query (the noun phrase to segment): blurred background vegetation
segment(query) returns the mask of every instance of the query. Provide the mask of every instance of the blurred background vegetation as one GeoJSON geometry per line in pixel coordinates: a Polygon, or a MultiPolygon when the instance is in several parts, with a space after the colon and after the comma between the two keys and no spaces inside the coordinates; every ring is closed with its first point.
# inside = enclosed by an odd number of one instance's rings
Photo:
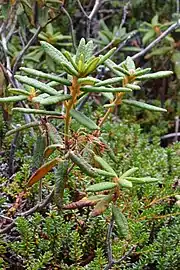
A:
{"type": "MultiPolygon", "coordinates": [[[[116,227],[112,234],[112,250],[114,259],[118,261],[125,256],[121,261],[110,268],[105,268],[108,263],[107,240],[107,229],[110,222],[110,216],[108,210],[101,216],[94,218],[90,216],[90,208],[78,210],[65,211],[60,215],[54,203],[50,204],[27,218],[23,217],[18,217],[18,213],[23,212],[34,206],[37,201],[38,186],[36,185],[24,196],[23,192],[27,180],[31,174],[34,163],[33,155],[37,137],[28,132],[22,132],[13,137],[6,137],[6,132],[13,127],[26,121],[19,113],[11,117],[11,107],[0,106],[0,210],[0,226],[2,230],[16,218],[16,227],[0,235],[0,269],[68,269],[73,270],[90,269],[114,269],[178,270],[180,258],[180,221],[179,217],[180,159],[179,126],[180,104],[180,28],[176,28],[146,53],[135,59],[136,65],[143,68],[151,67],[152,71],[173,70],[173,76],[142,83],[143,90],[135,93],[136,98],[167,109],[167,114],[154,113],[136,108],[128,107],[124,104],[118,108],[105,125],[101,136],[109,142],[117,157],[116,172],[123,173],[131,166],[140,167],[136,177],[146,173],[150,176],[158,177],[162,176],[165,181],[161,184],[137,186],[132,190],[125,192],[122,199],[122,206],[128,219],[131,237],[127,239],[117,238],[116,227]],[[127,254],[133,245],[135,248],[131,253],[127,254]]],[[[94,41],[94,53],[105,52],[116,46],[117,50],[113,57],[113,61],[120,63],[128,56],[133,56],[141,52],[146,48],[165,31],[180,19],[180,2],[175,0],[159,0],[107,1],[83,0],[79,1],[41,0],[18,0],[0,1],[0,97],[4,96],[8,84],[15,86],[14,75],[19,73],[19,67],[24,66],[52,73],[60,73],[60,69],[44,51],[40,45],[40,41],[46,41],[60,50],[67,50],[74,53],[77,45],[82,37],[94,41]],[[98,6],[91,19],[89,16],[98,2],[98,6]]],[[[91,179],[82,175],[78,168],[70,177],[69,187],[65,193],[65,204],[75,200],[80,196],[86,185],[91,183],[91,179]]],[[[95,117],[104,113],[101,102],[106,102],[104,97],[95,94],[83,105],[87,115],[95,117]]],[[[45,198],[54,184],[54,173],[50,172],[43,181],[43,195],[45,198]]],[[[99,78],[107,79],[110,71],[102,66],[98,71],[99,78]]],[[[54,119],[54,125],[58,125],[54,119]]]]}

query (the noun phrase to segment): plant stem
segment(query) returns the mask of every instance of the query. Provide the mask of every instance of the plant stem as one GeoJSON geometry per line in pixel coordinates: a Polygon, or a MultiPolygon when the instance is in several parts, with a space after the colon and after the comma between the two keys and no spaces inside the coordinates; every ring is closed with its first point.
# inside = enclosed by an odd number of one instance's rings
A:
{"type": "MultiPolygon", "coordinates": [[[[104,116],[101,120],[98,126],[101,127],[102,127],[102,126],[108,117],[110,113],[112,113],[114,111],[114,107],[112,107],[108,109],[104,116]]],[[[122,100],[122,98],[124,95],[124,93],[122,92],[120,92],[116,94],[116,98],[115,99],[112,103],[113,106],[113,104],[116,105],[120,105],[122,100]]],[[[125,78],[122,83],[122,87],[125,87],[128,82],[129,82],[128,77],[125,77],[125,78]]]]}
{"type": "Polygon", "coordinates": [[[71,108],[75,105],[77,100],[77,96],[79,95],[80,90],[80,86],[77,81],[78,79],[77,77],[73,77],[72,83],[72,87],[71,85],[70,90],[72,98],[67,102],[65,102],[66,111],[65,122],[65,141],[66,149],[70,148],[69,147],[68,144],[69,130],[71,116],[70,118],[70,112],[71,108]]]}
{"type": "MultiPolygon", "coordinates": [[[[109,115],[109,114],[113,112],[114,108],[112,107],[113,108],[109,108],[102,119],[101,120],[98,126],[101,127],[102,127],[102,126],[107,119],[109,115]]],[[[117,105],[121,104],[122,96],[123,98],[124,93],[118,93],[117,97],[115,99],[112,103],[112,104],[117,105]]]]}

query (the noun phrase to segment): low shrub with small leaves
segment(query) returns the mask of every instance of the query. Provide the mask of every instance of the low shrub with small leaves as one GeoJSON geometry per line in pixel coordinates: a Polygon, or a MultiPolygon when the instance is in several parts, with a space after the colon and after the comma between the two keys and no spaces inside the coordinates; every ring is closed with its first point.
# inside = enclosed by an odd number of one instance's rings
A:
{"type": "MultiPolygon", "coordinates": [[[[114,259],[117,260],[123,256],[133,245],[137,245],[136,250],[126,258],[126,261],[112,268],[133,269],[151,269],[152,264],[155,269],[178,269],[179,218],[178,214],[179,210],[176,197],[179,193],[179,188],[177,184],[178,177],[180,173],[180,144],[178,143],[172,145],[167,148],[162,148],[157,140],[151,143],[149,141],[149,135],[142,132],[140,126],[136,124],[118,124],[106,122],[102,135],[109,143],[116,153],[117,163],[115,168],[117,172],[123,174],[129,166],[138,166],[141,170],[135,174],[136,179],[143,173],[148,171],[150,176],[163,177],[162,183],[151,185],[153,184],[136,185],[130,190],[125,187],[116,205],[121,208],[128,221],[129,232],[127,238],[123,238],[122,229],[119,232],[118,223],[114,226],[112,237],[112,250],[114,259]],[[163,244],[165,249],[162,254],[163,244]],[[171,236],[176,234],[176,238],[171,236]]],[[[12,241],[9,240],[6,245],[2,243],[3,250],[2,257],[3,263],[7,262],[7,246],[12,258],[14,265],[22,265],[26,269],[49,269],[57,267],[64,269],[104,269],[107,262],[107,248],[106,241],[107,227],[111,217],[110,210],[107,209],[103,215],[95,218],[90,215],[91,211],[91,207],[83,209],[66,210],[61,214],[57,211],[56,206],[52,204],[53,210],[44,212],[44,214],[35,214],[27,220],[23,217],[19,217],[16,222],[18,237],[12,237],[12,241]]],[[[81,172],[77,170],[76,174],[72,176],[71,184],[73,188],[78,187],[83,191],[90,180],[87,176],[82,178],[81,172]]],[[[67,205],[71,202],[71,191],[66,190],[65,197],[65,201],[67,205]]],[[[51,173],[51,179],[45,180],[46,183],[54,184],[54,177],[51,173]]],[[[106,155],[109,165],[114,162],[106,155]]],[[[101,179],[97,178],[95,183],[99,183],[101,179]]]]}

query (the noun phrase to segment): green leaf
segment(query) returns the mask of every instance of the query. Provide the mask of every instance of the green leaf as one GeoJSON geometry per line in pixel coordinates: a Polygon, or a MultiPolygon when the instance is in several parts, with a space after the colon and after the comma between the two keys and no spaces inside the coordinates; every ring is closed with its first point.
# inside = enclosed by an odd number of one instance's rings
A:
{"type": "Polygon", "coordinates": [[[37,96],[32,98],[32,102],[39,103],[45,98],[50,97],[50,95],[45,93],[41,94],[37,96]]]}
{"type": "Polygon", "coordinates": [[[77,49],[76,56],[76,61],[75,59],[76,64],[78,64],[81,54],[83,54],[84,56],[85,52],[85,47],[86,49],[85,44],[85,39],[83,38],[82,37],[79,43],[79,45],[77,49]]]}
{"type": "Polygon", "coordinates": [[[19,94],[29,96],[30,94],[31,93],[23,89],[11,88],[9,88],[8,91],[9,92],[13,94],[19,94]]]}
{"type": "Polygon", "coordinates": [[[27,124],[20,126],[18,126],[18,127],[11,130],[6,133],[6,136],[9,136],[16,133],[32,127],[35,127],[40,125],[40,123],[36,121],[37,122],[31,122],[27,124]]]}
{"type": "Polygon", "coordinates": [[[35,145],[33,153],[33,157],[32,166],[33,170],[35,169],[37,170],[43,163],[43,157],[44,159],[43,155],[46,145],[47,141],[46,138],[46,134],[41,134],[37,136],[35,145]]]}
{"type": "Polygon", "coordinates": [[[90,77],[86,77],[84,78],[80,78],[78,79],[78,83],[82,85],[95,85],[93,84],[100,82],[98,81],[101,81],[96,78],[90,77]]]}
{"type": "Polygon", "coordinates": [[[144,36],[142,40],[142,41],[144,45],[149,41],[155,36],[155,32],[154,29],[152,29],[148,31],[144,36]]]}
{"type": "Polygon", "coordinates": [[[175,195],[176,200],[180,200],[180,195],[176,194],[178,195],[175,195]]]}
{"type": "Polygon", "coordinates": [[[97,168],[93,168],[95,172],[99,175],[112,177],[116,177],[115,176],[114,172],[105,171],[97,168]]]}
{"type": "Polygon", "coordinates": [[[135,70],[137,71],[133,74],[136,76],[143,75],[150,72],[151,70],[151,68],[144,68],[146,69],[135,70]]]}
{"type": "Polygon", "coordinates": [[[123,99],[122,102],[128,105],[137,107],[148,110],[152,111],[161,112],[167,112],[167,110],[163,108],[157,107],[149,104],[143,103],[145,102],[141,102],[134,100],[129,100],[123,99]]]}
{"type": "MultiPolygon", "coordinates": [[[[111,93],[104,92],[100,94],[104,95],[103,96],[109,100],[113,100],[114,98],[113,94],[111,93]]],[[[110,105],[111,104],[106,104],[106,105],[110,105]]],[[[104,106],[105,108],[105,104],[104,106]]]]}
{"type": "Polygon", "coordinates": [[[81,73],[83,73],[85,67],[84,66],[84,59],[85,61],[84,56],[85,55],[81,54],[80,57],[78,64],[78,71],[81,73]]]}
{"type": "Polygon", "coordinates": [[[128,56],[126,60],[126,65],[128,70],[135,70],[136,69],[135,64],[131,57],[128,56]]]}
{"type": "Polygon", "coordinates": [[[45,105],[56,104],[65,100],[67,100],[71,99],[71,95],[65,94],[67,95],[52,96],[48,97],[44,99],[42,99],[40,100],[40,104],[45,105]]]}
{"type": "Polygon", "coordinates": [[[113,169],[102,157],[95,155],[94,156],[94,160],[100,164],[102,168],[109,172],[112,172],[110,173],[114,174],[115,177],[117,177],[117,175],[113,169]]]}
{"type": "Polygon", "coordinates": [[[157,56],[166,54],[172,50],[172,47],[170,46],[163,46],[163,47],[156,49],[155,49],[150,53],[145,56],[145,59],[148,59],[152,57],[153,56],[157,56]]]}
{"type": "Polygon", "coordinates": [[[77,64],[75,63],[74,58],[70,53],[69,51],[66,51],[62,53],[66,56],[66,57],[68,60],[72,65],[75,69],[76,70],[78,70],[77,64]]]}
{"type": "Polygon", "coordinates": [[[111,87],[107,88],[109,87],[104,87],[88,86],[84,86],[79,89],[85,92],[99,92],[97,93],[104,92],[109,92],[113,93],[120,92],[132,92],[132,90],[128,88],[124,87],[115,87],[109,88],[111,87]]]}
{"type": "Polygon", "coordinates": [[[0,103],[3,103],[16,102],[24,100],[27,100],[27,96],[25,95],[19,95],[17,96],[12,96],[1,98],[0,99],[0,103]]]}
{"type": "Polygon", "coordinates": [[[74,76],[78,76],[79,74],[73,66],[68,63],[62,63],[62,66],[65,71],[69,74],[74,76]]]}
{"type": "MultiPolygon", "coordinates": [[[[37,21],[38,25],[41,25],[39,26],[44,27],[48,21],[48,15],[49,11],[48,7],[42,7],[38,9],[38,16],[37,21]]],[[[26,1],[23,3],[27,5],[27,2],[29,5],[28,1],[26,1]]],[[[32,9],[32,6],[31,7],[32,9]]]]}
{"type": "Polygon", "coordinates": [[[133,182],[134,183],[140,183],[138,184],[145,183],[149,183],[160,182],[160,180],[156,178],[146,177],[137,178],[135,177],[126,177],[126,179],[133,182]]]}
{"type": "Polygon", "coordinates": [[[64,192],[66,180],[67,173],[68,167],[68,161],[65,160],[58,164],[57,171],[56,169],[55,176],[55,183],[54,196],[55,202],[58,208],[61,209],[62,209],[63,203],[64,192]]]}
{"type": "Polygon", "coordinates": [[[138,168],[136,167],[134,167],[128,170],[120,176],[121,179],[129,176],[138,170],[138,168]]]}
{"type": "Polygon", "coordinates": [[[129,71],[125,69],[120,66],[116,66],[113,68],[119,71],[125,75],[130,76],[130,72],[129,71]]]}
{"type": "Polygon", "coordinates": [[[87,75],[93,72],[96,68],[99,62],[99,57],[95,57],[97,58],[92,59],[92,61],[86,63],[85,68],[83,72],[86,76],[87,75]]]}
{"type": "Polygon", "coordinates": [[[121,177],[118,181],[118,184],[123,187],[130,188],[132,188],[133,185],[131,184],[133,183],[125,179],[121,179],[121,177]]]}
{"type": "Polygon", "coordinates": [[[125,52],[129,52],[127,53],[132,52],[140,52],[141,50],[141,48],[137,47],[129,46],[128,46],[121,48],[121,50],[119,51],[125,52]]]}
{"type": "Polygon", "coordinates": [[[153,79],[157,79],[165,77],[167,77],[173,74],[173,72],[171,71],[159,71],[159,72],[148,74],[143,75],[141,76],[137,76],[136,79],[139,80],[144,80],[153,79]]]}
{"type": "Polygon", "coordinates": [[[98,87],[107,85],[111,84],[109,85],[120,82],[123,80],[123,77],[114,77],[116,78],[107,79],[103,81],[101,81],[95,84],[96,87],[98,87]]]}
{"type": "Polygon", "coordinates": [[[157,13],[152,19],[151,22],[152,26],[157,26],[158,22],[159,16],[157,13]]]}
{"type": "Polygon", "coordinates": [[[100,60],[98,64],[99,65],[103,64],[104,62],[112,56],[116,49],[116,47],[113,48],[108,52],[104,55],[102,55],[104,56],[100,55],[100,60]]]}
{"type": "Polygon", "coordinates": [[[179,51],[175,51],[175,54],[174,52],[171,59],[174,64],[174,67],[177,78],[180,79],[180,56],[179,51]]]}
{"type": "Polygon", "coordinates": [[[71,86],[71,82],[68,80],[62,77],[59,77],[55,75],[45,73],[41,71],[32,69],[30,68],[21,67],[20,70],[21,70],[31,75],[38,77],[47,79],[51,80],[56,81],[64,85],[71,86]]]}
{"type": "Polygon", "coordinates": [[[92,57],[94,48],[94,45],[92,40],[90,40],[85,46],[85,61],[86,61],[92,57]]]}
{"type": "Polygon", "coordinates": [[[73,109],[70,110],[70,115],[75,119],[81,124],[89,129],[94,130],[99,129],[99,127],[90,119],[82,113],[73,109]]]}
{"type": "Polygon", "coordinates": [[[37,114],[48,115],[52,115],[61,116],[63,115],[59,112],[53,111],[40,110],[36,109],[20,108],[17,107],[16,109],[16,107],[12,109],[12,112],[18,112],[30,114],[37,114]]]}
{"type": "Polygon", "coordinates": [[[134,84],[126,84],[126,87],[131,89],[132,90],[139,90],[142,88],[138,85],[134,84]]]}
{"type": "Polygon", "coordinates": [[[127,220],[123,214],[119,209],[120,208],[118,208],[113,205],[112,207],[112,211],[114,219],[118,229],[118,233],[119,237],[127,238],[129,233],[128,223],[127,220]]]}
{"type": "Polygon", "coordinates": [[[15,78],[19,81],[23,83],[31,86],[37,89],[50,95],[58,95],[58,91],[57,91],[51,87],[46,84],[39,81],[35,79],[30,78],[26,76],[15,75],[15,78]]]}
{"type": "Polygon", "coordinates": [[[50,56],[52,60],[61,66],[62,66],[62,63],[69,63],[65,56],[58,50],[55,47],[48,43],[43,41],[40,42],[45,52],[50,56]]]}
{"type": "Polygon", "coordinates": [[[103,143],[105,147],[105,150],[113,162],[114,161],[116,164],[117,162],[117,158],[114,153],[113,150],[105,140],[101,137],[100,138],[100,139],[103,143]]]}
{"type": "Polygon", "coordinates": [[[114,189],[117,185],[116,183],[112,182],[102,182],[100,183],[99,183],[92,185],[88,187],[87,187],[86,191],[89,192],[98,192],[108,190],[114,189]]]}
{"type": "Polygon", "coordinates": [[[115,69],[115,67],[118,67],[112,60],[108,59],[104,62],[105,66],[106,66],[114,73],[118,76],[120,77],[124,77],[124,73],[121,72],[115,69]]]}
{"type": "MultiPolygon", "coordinates": [[[[55,81],[51,81],[46,84],[51,87],[59,86],[59,82],[55,81]]],[[[58,93],[60,92],[59,90],[58,93]]],[[[63,90],[62,89],[62,91],[63,91],[63,90]]]]}
{"type": "Polygon", "coordinates": [[[111,32],[103,19],[101,19],[100,22],[100,27],[104,30],[105,30],[106,33],[107,31],[108,35],[111,35],[112,32],[111,32]]]}
{"type": "Polygon", "coordinates": [[[82,156],[79,155],[74,153],[73,151],[69,151],[69,157],[81,170],[83,172],[89,176],[94,177],[98,176],[97,175],[90,164],[89,164],[84,160],[82,156]]]}
{"type": "Polygon", "coordinates": [[[59,133],[53,124],[49,123],[46,123],[46,127],[49,137],[51,140],[53,144],[63,144],[63,141],[60,135],[59,134],[59,133]]]}

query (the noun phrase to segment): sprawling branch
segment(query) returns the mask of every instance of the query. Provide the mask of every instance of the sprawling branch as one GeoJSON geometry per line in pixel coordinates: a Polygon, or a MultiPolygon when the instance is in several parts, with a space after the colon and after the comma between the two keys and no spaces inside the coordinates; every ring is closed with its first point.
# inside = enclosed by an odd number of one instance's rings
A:
{"type": "Polygon", "coordinates": [[[87,20],[87,25],[86,38],[88,39],[90,35],[90,33],[91,23],[94,16],[95,16],[99,9],[100,5],[102,5],[102,2],[99,0],[95,0],[95,3],[93,8],[89,15],[87,14],[82,5],[80,0],[77,0],[78,6],[79,4],[80,9],[87,20]]]}
{"type": "Polygon", "coordinates": [[[132,246],[128,252],[118,260],[116,261],[112,260],[112,262],[107,265],[106,266],[104,269],[104,270],[108,270],[112,268],[113,265],[117,265],[121,263],[122,261],[126,260],[135,249],[136,249],[137,245],[133,245],[135,246],[132,246]]]}
{"type": "Polygon", "coordinates": [[[109,224],[108,229],[106,242],[107,248],[108,260],[108,262],[110,265],[113,261],[112,253],[111,238],[113,227],[114,223],[114,219],[112,218],[109,224]]]}
{"type": "MultiPolygon", "coordinates": [[[[37,211],[41,211],[51,200],[54,194],[54,188],[51,192],[43,202],[41,203],[36,204],[36,205],[27,211],[23,212],[24,213],[19,214],[19,216],[26,217],[36,212],[37,211]]],[[[14,219],[9,225],[4,228],[0,230],[0,234],[2,234],[6,233],[12,229],[15,225],[18,217],[14,219]]]]}
{"type": "Polygon", "coordinates": [[[93,9],[88,17],[90,21],[91,21],[93,17],[94,17],[97,12],[99,8],[100,2],[100,0],[96,0],[94,5],[93,9]]]}
{"type": "Polygon", "coordinates": [[[139,57],[144,55],[160,42],[161,40],[165,38],[165,37],[176,29],[180,27],[180,18],[177,22],[172,25],[157,38],[152,42],[145,48],[141,51],[134,55],[132,57],[133,60],[137,59],[139,57]]]}

